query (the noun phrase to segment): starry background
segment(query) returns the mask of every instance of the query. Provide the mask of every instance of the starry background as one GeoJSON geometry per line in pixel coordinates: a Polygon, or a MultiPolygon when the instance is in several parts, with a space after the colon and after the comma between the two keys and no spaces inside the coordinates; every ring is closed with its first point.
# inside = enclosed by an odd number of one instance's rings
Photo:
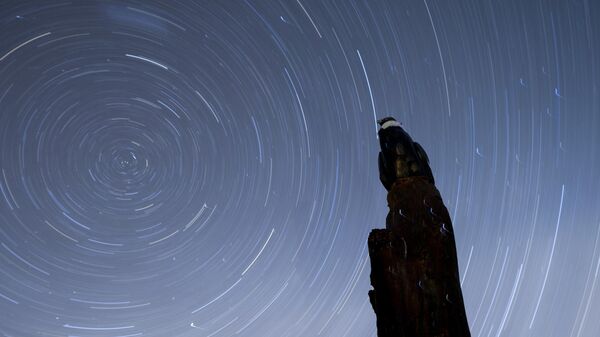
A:
{"type": "Polygon", "coordinates": [[[385,226],[386,194],[378,180],[376,118],[394,115],[428,152],[436,181],[454,221],[466,308],[473,336],[600,336],[600,180],[597,173],[600,169],[600,4],[596,1],[438,1],[239,1],[4,1],[0,2],[0,335],[8,337],[49,336],[376,336],[375,318],[368,300],[370,269],[366,244],[369,230],[385,226]]]}

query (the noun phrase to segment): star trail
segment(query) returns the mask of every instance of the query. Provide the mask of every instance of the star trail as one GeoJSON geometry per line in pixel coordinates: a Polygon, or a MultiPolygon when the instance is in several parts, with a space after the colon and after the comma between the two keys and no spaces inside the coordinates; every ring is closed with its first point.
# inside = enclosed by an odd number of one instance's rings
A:
{"type": "Polygon", "coordinates": [[[9,1],[0,2],[0,333],[3,337],[54,336],[169,337],[224,336],[376,336],[375,317],[368,299],[370,267],[366,243],[370,229],[385,227],[386,194],[378,179],[376,119],[393,115],[428,152],[435,179],[454,223],[465,306],[473,336],[595,337],[600,335],[600,88],[600,2],[587,0],[333,1],[298,0],[274,1],[9,1]]]}

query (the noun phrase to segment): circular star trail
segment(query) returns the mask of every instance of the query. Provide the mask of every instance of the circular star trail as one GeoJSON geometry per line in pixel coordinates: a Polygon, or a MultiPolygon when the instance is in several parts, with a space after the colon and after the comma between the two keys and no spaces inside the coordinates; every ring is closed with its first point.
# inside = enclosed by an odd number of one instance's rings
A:
{"type": "Polygon", "coordinates": [[[370,268],[366,246],[369,230],[385,226],[386,194],[378,179],[376,119],[394,115],[428,152],[436,181],[454,221],[465,305],[473,336],[597,336],[600,331],[600,208],[600,109],[599,97],[600,7],[594,1],[451,1],[245,1],[219,2],[151,1],[92,1],[82,2],[4,1],[0,6],[0,332],[4,336],[376,336],[375,319],[368,298],[370,268]]]}

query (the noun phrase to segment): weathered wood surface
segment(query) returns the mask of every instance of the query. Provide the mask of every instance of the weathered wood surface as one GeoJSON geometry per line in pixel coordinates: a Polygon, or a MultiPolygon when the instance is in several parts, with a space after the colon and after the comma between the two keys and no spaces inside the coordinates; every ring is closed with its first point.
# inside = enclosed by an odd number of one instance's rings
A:
{"type": "Polygon", "coordinates": [[[386,221],[386,229],[375,229],[370,233],[368,243],[371,262],[371,283],[374,289],[368,293],[377,318],[378,337],[469,337],[470,335],[460,283],[454,233],[450,217],[437,188],[423,177],[410,177],[397,180],[388,193],[389,212],[386,221]]]}

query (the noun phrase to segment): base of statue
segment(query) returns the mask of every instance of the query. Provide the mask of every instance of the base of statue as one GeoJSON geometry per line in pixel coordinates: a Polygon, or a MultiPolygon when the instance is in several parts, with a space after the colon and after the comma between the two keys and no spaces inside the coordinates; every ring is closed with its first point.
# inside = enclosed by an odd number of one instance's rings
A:
{"type": "Polygon", "coordinates": [[[390,210],[386,219],[386,229],[374,229],[369,236],[368,243],[371,262],[371,283],[374,289],[369,292],[369,297],[377,318],[378,337],[470,337],[469,330],[460,283],[454,233],[450,217],[437,188],[424,177],[411,177],[400,179],[394,183],[388,194],[387,201],[390,210]]]}

